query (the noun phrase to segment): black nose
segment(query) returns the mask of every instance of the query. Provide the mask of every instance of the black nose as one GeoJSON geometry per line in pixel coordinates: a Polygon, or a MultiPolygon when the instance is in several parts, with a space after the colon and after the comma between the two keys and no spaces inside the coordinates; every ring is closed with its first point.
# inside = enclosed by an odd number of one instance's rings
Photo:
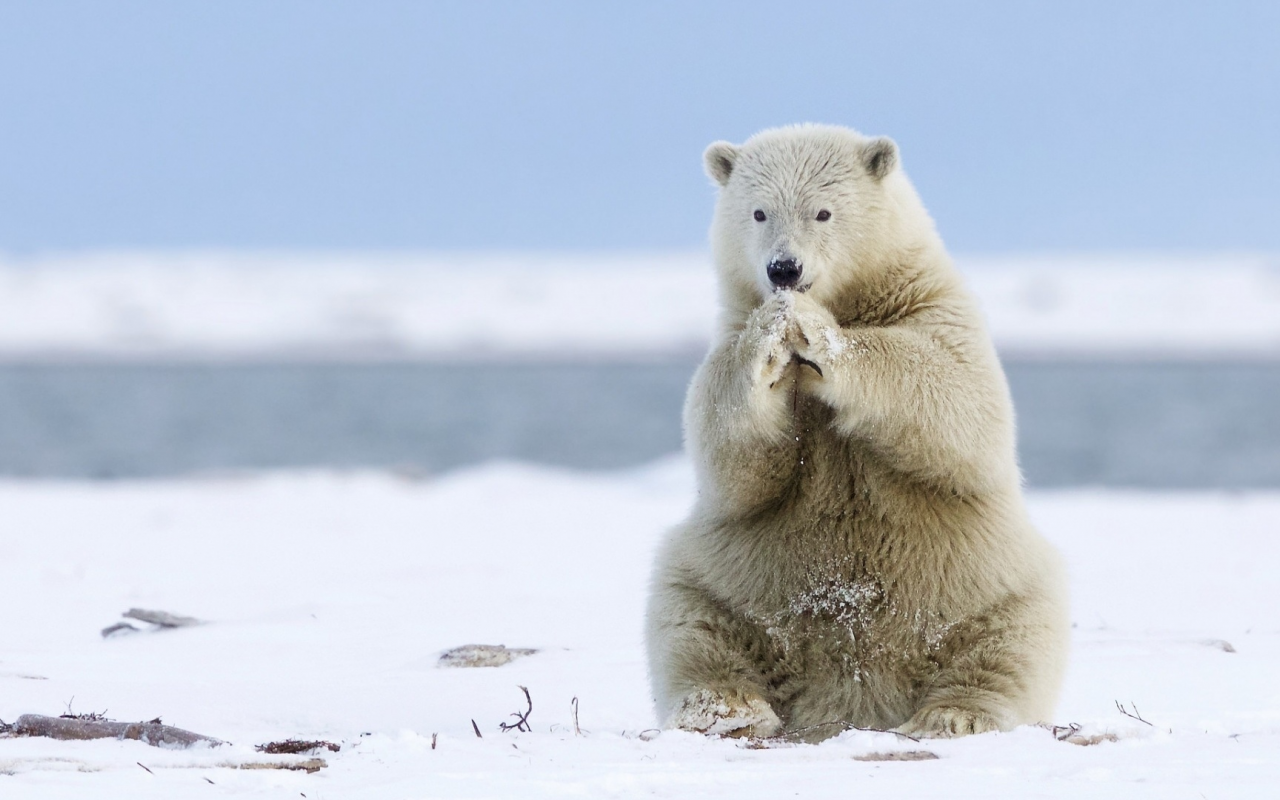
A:
{"type": "Polygon", "coordinates": [[[792,259],[785,260],[772,260],[767,267],[767,275],[774,287],[787,289],[793,288],[798,284],[802,274],[802,266],[792,259]]]}

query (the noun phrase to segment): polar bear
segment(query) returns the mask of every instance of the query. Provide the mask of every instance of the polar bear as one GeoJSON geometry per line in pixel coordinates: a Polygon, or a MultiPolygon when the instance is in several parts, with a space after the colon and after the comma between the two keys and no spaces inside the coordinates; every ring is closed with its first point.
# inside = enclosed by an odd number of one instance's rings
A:
{"type": "Polygon", "coordinates": [[[666,727],[736,736],[792,735],[815,741],[852,726],[951,737],[1049,720],[1062,679],[1068,633],[1064,573],[1056,552],[1031,526],[1023,506],[1008,386],[979,312],[955,271],[932,221],[900,165],[896,143],[838,127],[806,125],[763,131],[740,146],[718,141],[705,151],[705,169],[720,188],[711,234],[722,308],[717,337],[690,385],[684,413],[687,448],[695,464],[698,495],[689,519],[670,533],[658,556],[647,615],[649,667],[658,715],[666,727]]]}

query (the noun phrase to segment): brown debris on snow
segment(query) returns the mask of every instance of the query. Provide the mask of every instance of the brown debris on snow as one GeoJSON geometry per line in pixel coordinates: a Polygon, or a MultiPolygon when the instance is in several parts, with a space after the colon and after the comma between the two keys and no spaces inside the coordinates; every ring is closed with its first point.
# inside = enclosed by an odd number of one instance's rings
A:
{"type": "Polygon", "coordinates": [[[340,745],[323,740],[308,741],[308,740],[289,739],[255,746],[256,751],[274,755],[283,754],[302,754],[321,749],[326,749],[332,752],[337,752],[341,749],[340,745]]]}
{"type": "Polygon", "coordinates": [[[258,769],[267,769],[304,771],[308,773],[314,773],[328,766],[326,761],[321,758],[312,758],[307,760],[291,761],[257,762],[225,763],[218,766],[229,768],[251,770],[258,769]]]}
{"type": "Polygon", "coordinates": [[[152,746],[189,747],[198,744],[213,746],[224,744],[221,740],[153,721],[149,722],[119,722],[105,719],[99,715],[84,715],[72,717],[52,717],[34,714],[24,714],[14,723],[12,733],[18,736],[30,736],[45,737],[60,740],[87,740],[112,738],[122,740],[136,740],[152,746]]]}
{"type": "Polygon", "coordinates": [[[853,760],[867,762],[897,762],[916,761],[935,760],[940,757],[931,751],[921,750],[907,750],[905,751],[871,752],[852,756],[853,760]]]}
{"type": "Polygon", "coordinates": [[[438,665],[442,667],[472,668],[485,667],[500,667],[518,658],[535,654],[538,650],[530,648],[508,648],[503,645],[468,644],[448,650],[439,657],[438,665]]]}

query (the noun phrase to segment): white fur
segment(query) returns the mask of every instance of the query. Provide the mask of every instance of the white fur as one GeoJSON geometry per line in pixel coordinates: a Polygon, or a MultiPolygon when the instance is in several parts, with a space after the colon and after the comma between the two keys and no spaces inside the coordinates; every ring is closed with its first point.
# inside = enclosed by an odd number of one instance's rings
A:
{"type": "Polygon", "coordinates": [[[689,520],[670,534],[657,563],[648,617],[650,667],[658,714],[667,726],[738,735],[771,735],[782,726],[816,738],[839,731],[838,722],[929,735],[962,735],[1049,719],[1066,659],[1065,585],[1057,556],[1025,518],[1014,448],[1013,418],[1006,383],[980,316],[956,275],[931,220],[898,162],[896,145],[837,127],[803,126],[764,131],[741,146],[718,142],[706,150],[707,171],[722,187],[711,233],[723,299],[719,334],[690,388],[685,410],[686,444],[696,465],[699,495],[689,520]],[[783,258],[801,263],[800,291],[775,291],[766,273],[770,260],[783,258]]]}

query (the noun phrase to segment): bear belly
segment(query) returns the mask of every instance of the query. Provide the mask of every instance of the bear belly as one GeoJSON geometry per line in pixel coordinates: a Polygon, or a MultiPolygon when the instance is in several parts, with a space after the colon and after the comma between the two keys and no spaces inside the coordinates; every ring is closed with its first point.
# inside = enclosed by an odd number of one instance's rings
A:
{"type": "Polygon", "coordinates": [[[769,653],[766,681],[771,690],[770,703],[791,731],[819,726],[809,734],[816,740],[839,733],[839,722],[861,727],[890,728],[905,722],[914,711],[928,681],[939,669],[933,655],[943,644],[949,627],[938,614],[901,606],[876,580],[850,578],[815,581],[806,589],[792,594],[786,603],[744,612],[761,637],[762,649],[769,653]]]}
{"type": "Polygon", "coordinates": [[[816,740],[839,733],[839,722],[867,728],[892,728],[909,720],[939,666],[936,657],[954,623],[939,610],[946,602],[935,585],[921,585],[922,573],[904,567],[904,559],[917,560],[925,555],[918,542],[939,532],[922,530],[921,521],[935,517],[919,507],[950,503],[925,486],[913,491],[863,443],[838,434],[833,425],[829,408],[811,402],[798,408],[801,435],[795,484],[779,504],[748,523],[727,524],[720,530],[722,550],[737,567],[754,561],[750,571],[763,580],[749,582],[755,590],[737,595],[741,612],[758,633],[760,649],[769,653],[766,681],[773,691],[769,701],[791,731],[818,726],[811,735],[816,740]]]}

